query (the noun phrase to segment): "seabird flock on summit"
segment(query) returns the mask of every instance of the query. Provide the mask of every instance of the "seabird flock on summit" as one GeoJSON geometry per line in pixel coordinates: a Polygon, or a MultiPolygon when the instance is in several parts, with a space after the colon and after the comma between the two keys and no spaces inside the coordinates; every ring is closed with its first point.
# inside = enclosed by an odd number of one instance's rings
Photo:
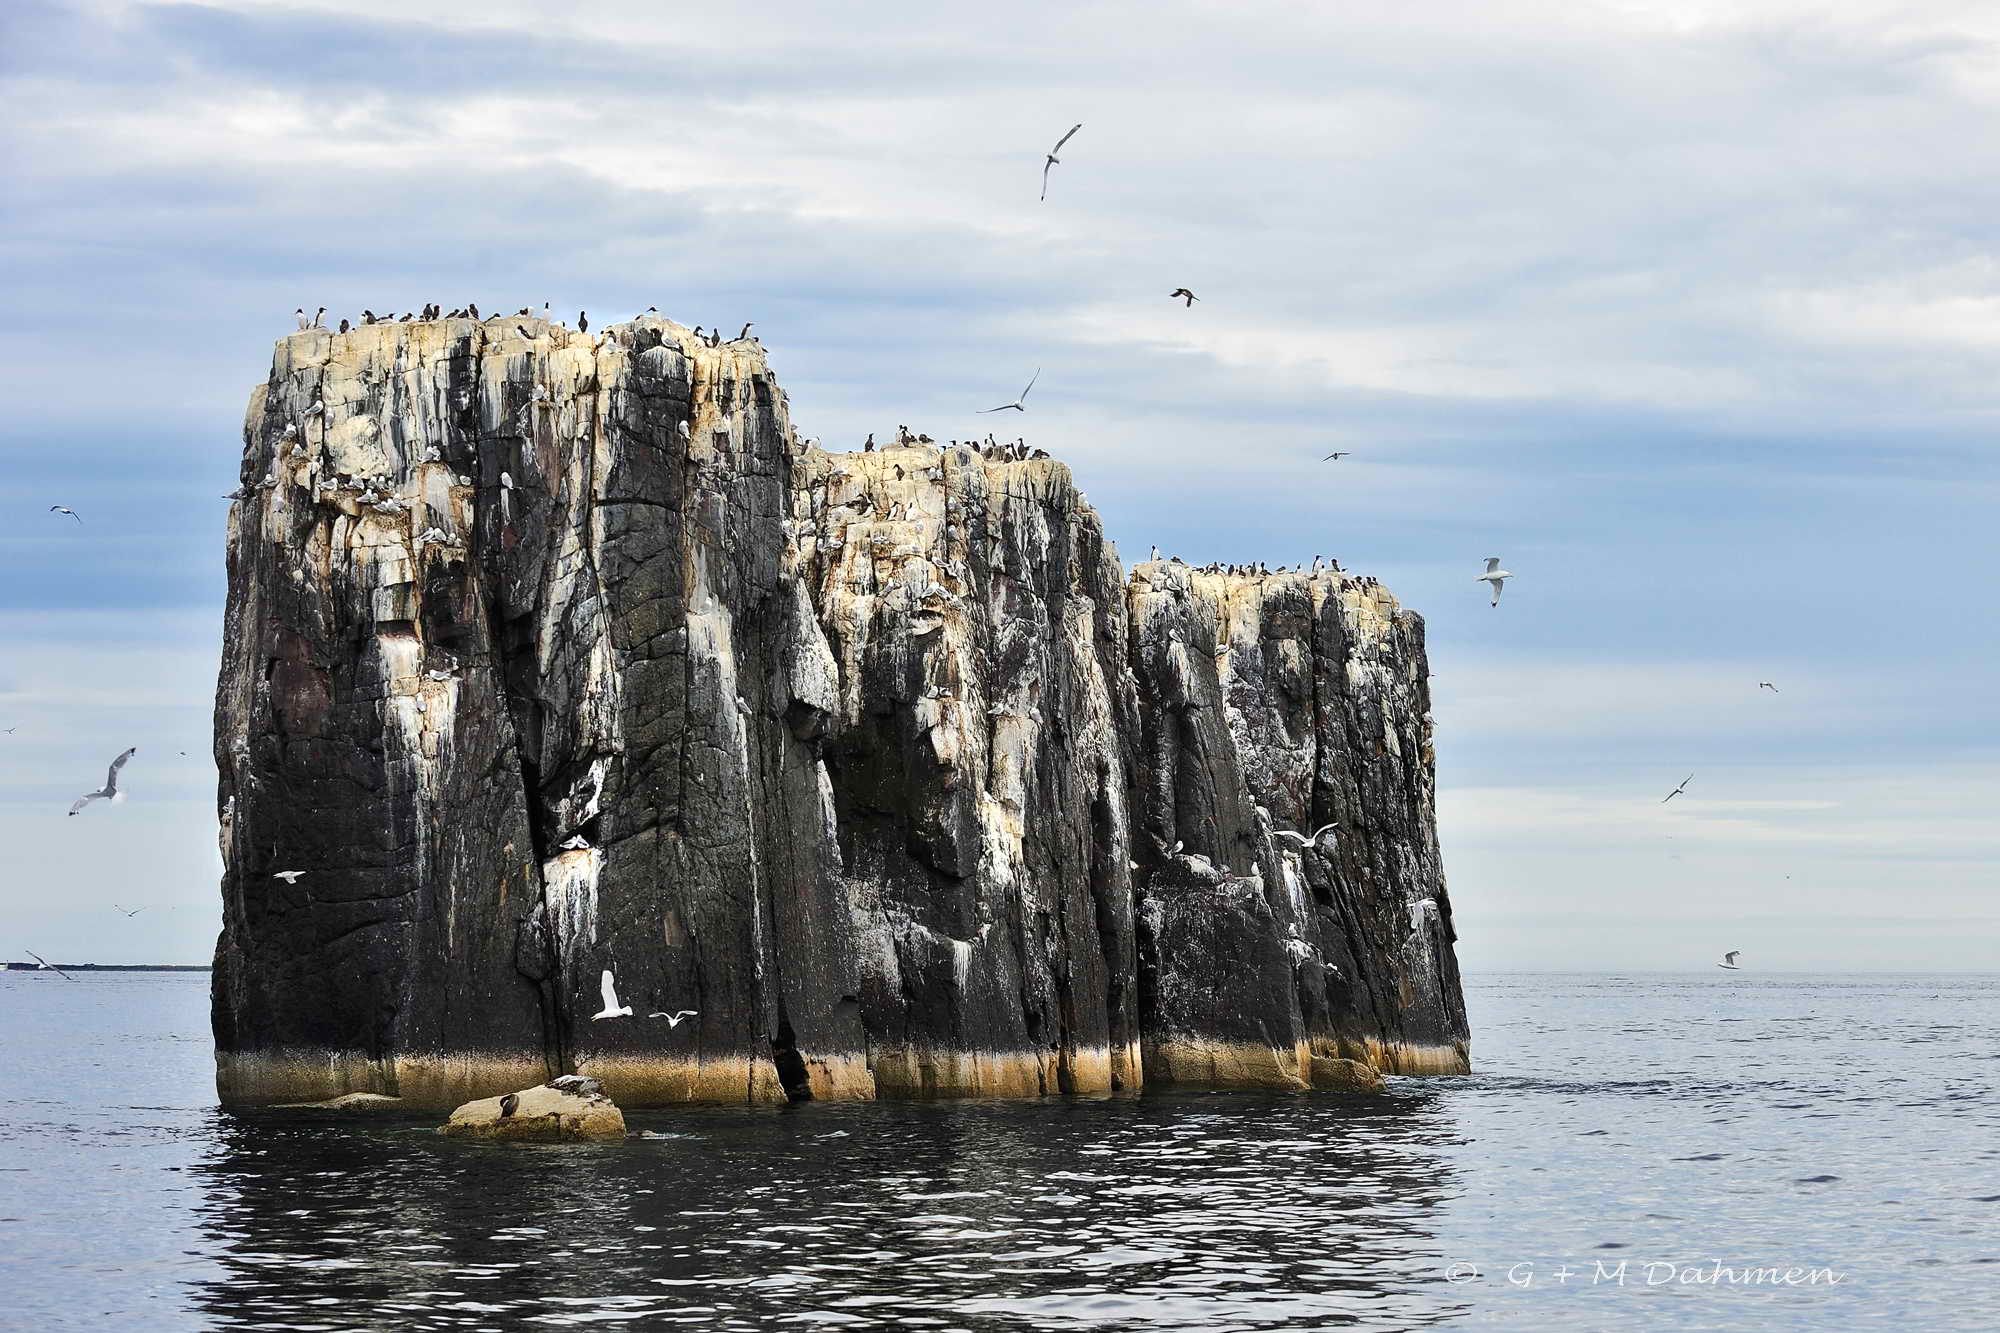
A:
{"type": "MultiPolygon", "coordinates": [[[[399,316],[363,309],[358,323],[342,317],[337,330],[343,335],[375,324],[452,319],[482,319],[476,304],[468,303],[447,313],[440,303],[430,303],[399,316]]],[[[120,771],[136,752],[136,746],[121,753],[110,765],[104,786],[77,799],[68,812],[74,816],[97,800],[120,801],[124,794],[118,787],[120,771]]],[[[987,459],[1008,462],[1049,457],[1043,449],[1031,449],[1023,439],[1003,446],[988,435],[982,447],[976,439],[963,441],[967,447],[978,448],[987,459]]],[[[602,1009],[591,1018],[603,1020],[634,1016],[633,1006],[619,1002],[612,971],[606,968],[601,975],[602,1009]]],[[[1079,122],[1062,135],[1043,157],[1040,199],[1046,202],[1051,170],[1062,162],[1060,154],[1084,126],[1079,122]]],[[[1274,837],[1295,842],[1301,851],[1314,850],[1340,826],[1331,821],[1309,834],[1287,829],[1273,831],[1274,837]]],[[[1199,568],[1205,573],[1257,577],[1274,573],[1262,561],[1251,563],[1212,562],[1199,568]]],[[[1500,567],[1499,557],[1487,557],[1485,569],[1474,577],[1492,587],[1492,606],[1497,607],[1505,581],[1514,576],[1500,567]]],[[[1026,400],[1039,380],[1039,365],[1015,400],[978,412],[986,415],[1011,410],[1026,413],[1026,400]]],[[[299,331],[324,330],[327,311],[323,305],[309,315],[301,305],[293,312],[299,331]]],[[[546,300],[538,313],[521,306],[514,318],[539,319],[551,331],[561,328],[546,300]]],[[[1179,285],[1166,294],[1189,310],[1201,300],[1189,287],[1179,285]]],[[[499,476],[500,504],[506,517],[516,484],[504,471],[499,476]]],[[[647,1018],[665,1019],[673,1028],[699,1011],[648,1011],[647,1018]]],[[[725,342],[718,325],[705,335],[697,325],[693,336],[707,347],[719,347],[725,342]]],[[[237,502],[274,483],[268,479],[257,486],[240,486],[223,497],[237,502]]],[[[326,418],[326,405],[317,390],[301,416],[326,418]]],[[[1438,907],[1429,899],[1411,905],[1413,927],[1438,907]]],[[[928,435],[912,435],[905,429],[898,431],[898,446],[934,443],[928,435]]],[[[1310,571],[1344,573],[1337,561],[1314,557],[1310,571]]],[[[293,886],[309,872],[295,869],[273,872],[273,877],[293,886]]],[[[282,440],[300,448],[300,424],[295,421],[285,425],[282,440]]],[[[513,331],[529,343],[542,338],[526,324],[514,323],[513,331]]],[[[51,505],[48,512],[68,516],[82,526],[83,518],[68,506],[51,505]]],[[[591,326],[586,310],[576,315],[576,333],[587,335],[591,326]]],[[[753,322],[745,321],[734,341],[758,342],[751,335],[753,322]]],[[[586,850],[588,843],[576,837],[563,845],[564,850],[586,850]]],[[[1335,450],[1321,461],[1338,461],[1351,455],[1351,450],[1335,450]]],[[[648,306],[636,319],[659,319],[657,306],[648,306]]],[[[614,330],[598,334],[597,347],[618,336],[614,330]]],[[[1736,952],[1732,951],[1719,966],[1735,970],[1736,952]]],[[[1664,800],[1683,794],[1692,773],[1664,800]]],[[[1763,680],[1757,688],[1777,693],[1776,684],[1763,680]]],[[[538,384],[536,399],[547,400],[547,388],[538,384]]],[[[871,433],[863,452],[872,452],[876,444],[871,433]]],[[[146,909],[119,910],[129,918],[146,909]]],[[[1226,644],[1215,649],[1219,658],[1230,650],[1226,644]]],[[[1375,580],[1358,577],[1361,586],[1372,586],[1375,580]]],[[[496,310],[485,318],[502,318],[496,310]]],[[[1277,575],[1291,572],[1280,565],[1277,575]]],[[[1157,546],[1152,559],[1160,560],[1157,546]]]]}

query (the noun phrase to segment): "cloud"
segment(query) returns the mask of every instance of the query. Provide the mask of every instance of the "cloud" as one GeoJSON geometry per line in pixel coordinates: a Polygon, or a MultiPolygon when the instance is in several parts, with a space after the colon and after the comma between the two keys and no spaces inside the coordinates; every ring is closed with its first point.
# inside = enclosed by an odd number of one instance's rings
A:
{"type": "MultiPolygon", "coordinates": [[[[1140,43],[1130,6],[801,3],[676,7],[381,0],[159,4],[11,5],[0,19],[0,108],[10,126],[0,251],[14,280],[0,347],[0,503],[14,519],[0,533],[0,676],[65,727],[35,764],[70,773],[154,708],[204,717],[220,608],[221,492],[236,484],[241,410],[294,306],[541,305],[612,319],[653,304],[692,323],[758,322],[803,430],[837,447],[905,421],[944,440],[993,428],[977,415],[1044,366],[1033,412],[1010,427],[1071,462],[1123,547],[1288,564],[1323,552],[1384,579],[1430,625],[1447,842],[1462,922],[1490,891],[1524,911],[1617,877],[1623,806],[1698,763],[1704,784],[1683,815],[1712,853],[1904,845],[1988,865],[1991,850],[1915,798],[1868,808],[1848,783],[1886,768],[1946,789],[2000,724],[1983,684],[2000,641],[1988,600],[2000,271],[1991,253],[2000,14],[1979,3],[1617,2],[1310,6],[1180,0],[1147,9],[1140,43]],[[1496,613],[1469,575],[1493,552],[1520,575],[1496,613]],[[1080,119],[1045,204],[1036,199],[1043,148],[1080,119]],[[83,535],[34,526],[59,501],[89,515],[83,535]],[[178,666],[142,682],[129,667],[151,653],[178,666]],[[1725,810],[1703,805],[1726,779],[1741,783],[1725,810]],[[1189,311],[1164,295],[1183,283],[1204,297],[1189,311]]],[[[0,791],[48,797],[19,772],[0,791]]]]}

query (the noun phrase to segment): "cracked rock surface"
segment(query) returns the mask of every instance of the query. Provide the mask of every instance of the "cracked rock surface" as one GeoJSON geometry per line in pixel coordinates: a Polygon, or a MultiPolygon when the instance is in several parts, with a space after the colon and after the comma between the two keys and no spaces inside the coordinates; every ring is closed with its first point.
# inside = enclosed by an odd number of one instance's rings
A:
{"type": "Polygon", "coordinates": [[[513,316],[305,330],[284,339],[246,418],[242,498],[230,508],[228,618],[215,714],[225,911],[213,986],[219,1086],[225,1102],[303,1101],[371,1091],[440,1110],[575,1071],[600,1079],[617,1102],[1134,1091],[1149,1083],[1293,1088],[1367,1085],[1366,1072],[1462,1072],[1469,1048],[1432,813],[1433,766],[1422,623],[1375,584],[1343,573],[1224,576],[1157,561],[1126,571],[1064,464],[925,445],[834,455],[800,445],[759,345],[708,345],[671,320],[648,318],[589,336],[513,316]],[[634,1016],[593,1020],[605,968],[634,1016]]]}

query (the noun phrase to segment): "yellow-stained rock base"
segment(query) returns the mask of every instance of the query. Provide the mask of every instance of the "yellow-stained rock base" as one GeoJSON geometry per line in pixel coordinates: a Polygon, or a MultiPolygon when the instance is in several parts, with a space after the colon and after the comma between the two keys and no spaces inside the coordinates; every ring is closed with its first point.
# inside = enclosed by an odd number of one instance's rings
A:
{"type": "Polygon", "coordinates": [[[1176,1085],[1228,1089],[1303,1090],[1310,1087],[1311,1053],[1305,1042],[1282,1048],[1255,1043],[1231,1043],[1181,1036],[1144,1042],[1145,1079],[1149,1086],[1176,1085]]]}
{"type": "Polygon", "coordinates": [[[1315,1090],[1366,1093],[1379,1093],[1385,1090],[1385,1082],[1380,1072],[1367,1063],[1333,1057],[1315,1056],[1311,1062],[1311,1080],[1315,1090]]]}
{"type": "Polygon", "coordinates": [[[1384,1043],[1373,1039],[1362,1042],[1343,1042],[1339,1055],[1367,1062],[1386,1074],[1409,1075],[1453,1075],[1470,1073],[1472,1069],[1468,1042],[1445,1045],[1419,1045],[1407,1043],[1384,1043]]]}
{"type": "Polygon", "coordinates": [[[358,1092],[397,1097],[408,1110],[444,1110],[481,1096],[493,1095],[546,1080],[551,1074],[542,1059],[467,1053],[401,1056],[387,1061],[374,1060],[358,1052],[292,1049],[266,1052],[217,1052],[217,1087],[220,1100],[227,1105],[261,1105],[323,1101],[358,1092]]]}

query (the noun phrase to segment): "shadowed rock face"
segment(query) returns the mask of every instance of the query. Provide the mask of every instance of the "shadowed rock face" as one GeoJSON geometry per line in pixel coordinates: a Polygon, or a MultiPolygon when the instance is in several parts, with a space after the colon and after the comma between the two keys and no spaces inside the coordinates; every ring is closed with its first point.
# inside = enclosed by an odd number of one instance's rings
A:
{"type": "Polygon", "coordinates": [[[537,319],[388,324],[286,337],[246,420],[245,498],[231,509],[228,618],[217,705],[225,911],[213,989],[219,1087],[226,1102],[300,1101],[365,1090],[440,1109],[580,1070],[627,1106],[681,1101],[1135,1090],[1148,1081],[1303,1088],[1342,1057],[1405,1073],[1467,1068],[1467,1038],[1435,835],[1422,625],[1380,590],[1342,574],[1233,578],[1155,562],[1127,575],[1062,463],[989,461],[967,447],[831,455],[799,446],[759,346],[707,347],[674,322],[649,318],[588,338],[537,319]],[[606,967],[634,1017],[593,1021],[606,967]],[[1341,823],[1313,849],[1273,833],[1341,823]],[[649,1012],[698,1011],[674,1028],[649,1012]]]}

